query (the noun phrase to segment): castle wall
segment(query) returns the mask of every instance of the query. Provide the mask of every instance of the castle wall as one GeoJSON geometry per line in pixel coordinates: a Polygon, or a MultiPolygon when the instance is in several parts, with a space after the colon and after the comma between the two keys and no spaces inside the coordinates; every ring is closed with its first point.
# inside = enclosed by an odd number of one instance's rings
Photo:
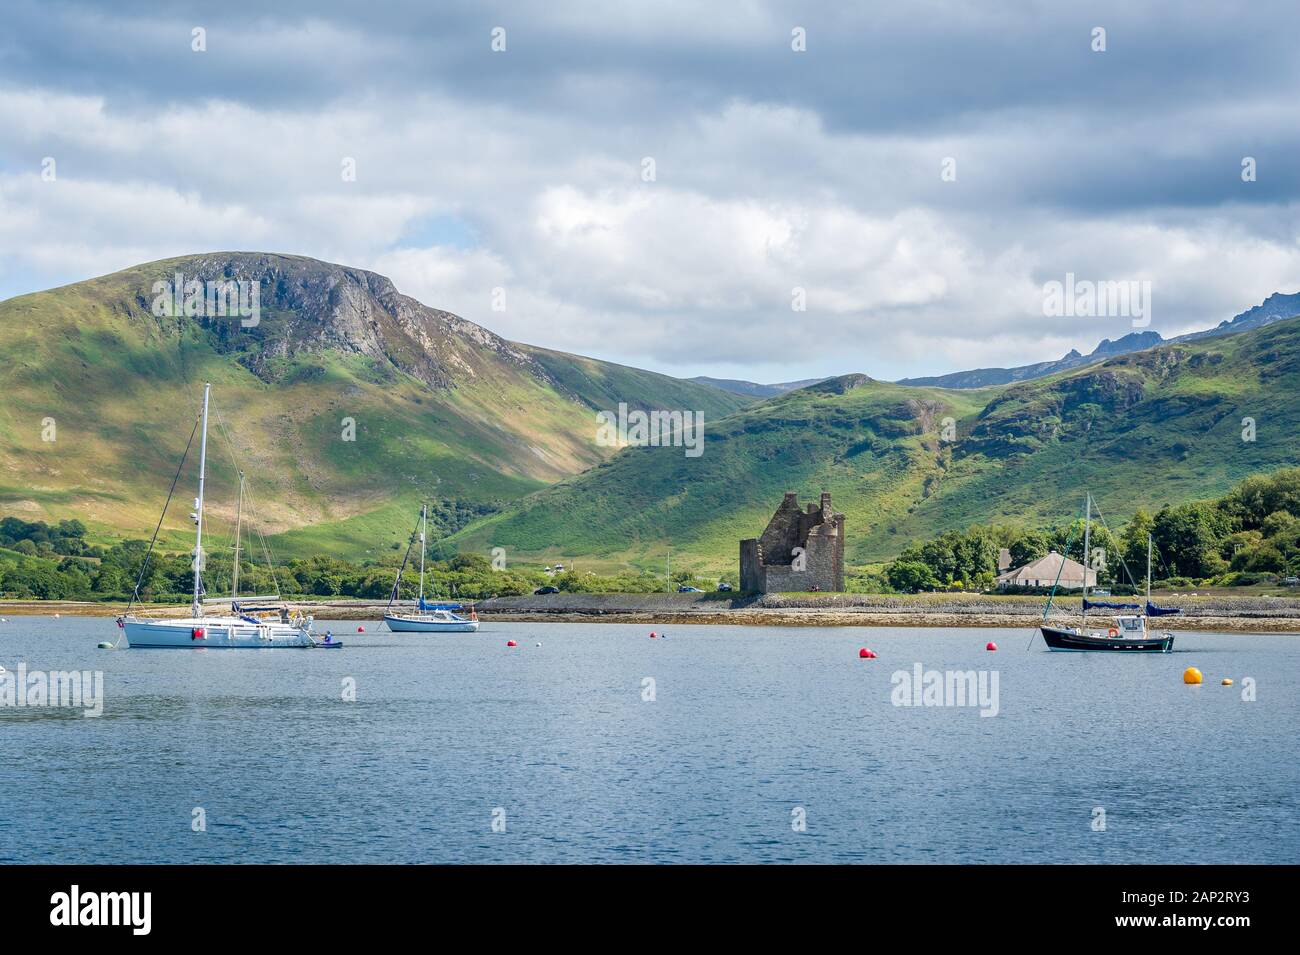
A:
{"type": "Polygon", "coordinates": [[[797,496],[794,492],[787,492],[760,539],[763,561],[768,564],[788,564],[792,557],[792,549],[800,544],[807,532],[803,523],[804,517],[798,505],[797,496]]]}
{"type": "Polygon", "coordinates": [[[740,541],[740,568],[739,587],[741,591],[766,592],[766,582],[761,557],[761,546],[758,539],[748,539],[740,541]]]}
{"type": "Polygon", "coordinates": [[[760,539],[740,541],[740,588],[745,591],[769,592],[844,591],[844,515],[832,512],[829,493],[823,492],[819,504],[809,504],[805,510],[800,508],[795,492],[787,492],[760,539]],[[803,548],[801,566],[796,570],[796,548],[803,548]]]}

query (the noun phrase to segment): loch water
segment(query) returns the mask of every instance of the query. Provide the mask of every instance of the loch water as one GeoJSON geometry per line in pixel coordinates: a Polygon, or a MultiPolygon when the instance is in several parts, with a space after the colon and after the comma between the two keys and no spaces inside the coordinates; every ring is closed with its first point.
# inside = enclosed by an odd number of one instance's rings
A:
{"type": "Polygon", "coordinates": [[[102,715],[74,707],[0,705],[0,861],[76,863],[410,862],[1295,863],[1300,855],[1300,636],[1179,633],[1173,654],[1052,654],[1027,630],[666,626],[607,624],[531,624],[486,621],[475,634],[390,634],[376,623],[317,624],[346,641],[341,650],[98,650],[118,631],[104,618],[12,617],[0,626],[0,663],[9,673],[102,672],[102,715]],[[974,673],[984,697],[920,706],[908,685],[920,673],[974,673]],[[1182,683],[1188,665],[1205,673],[1200,687],[1182,683]]]}

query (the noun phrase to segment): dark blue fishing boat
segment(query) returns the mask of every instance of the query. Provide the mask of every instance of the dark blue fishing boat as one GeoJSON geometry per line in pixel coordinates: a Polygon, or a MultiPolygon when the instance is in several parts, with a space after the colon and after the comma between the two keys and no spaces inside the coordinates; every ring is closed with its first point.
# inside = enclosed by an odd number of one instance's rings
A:
{"type": "MultiPolygon", "coordinates": [[[[1049,650],[1084,652],[1088,651],[1170,653],[1173,647],[1174,635],[1168,632],[1153,634],[1148,631],[1147,618],[1181,614],[1181,609],[1156,607],[1150,599],[1151,562],[1152,540],[1148,534],[1146,605],[1088,601],[1088,571],[1085,565],[1082,604],[1082,626],[1071,628],[1042,624],[1039,629],[1049,650]],[[1115,615],[1111,626],[1104,631],[1087,629],[1089,609],[1133,610],[1139,612],[1115,615]]],[[[1090,543],[1091,498],[1088,494],[1086,505],[1084,555],[1087,562],[1090,543]]],[[[1050,596],[1044,618],[1051,605],[1050,596]]]]}
{"type": "Polygon", "coordinates": [[[1145,615],[1121,615],[1114,618],[1114,624],[1104,633],[1097,631],[1087,632],[1079,628],[1068,629],[1045,625],[1040,626],[1040,630],[1049,649],[1061,651],[1116,651],[1170,653],[1174,642],[1174,635],[1170,633],[1151,635],[1147,632],[1145,615]]]}

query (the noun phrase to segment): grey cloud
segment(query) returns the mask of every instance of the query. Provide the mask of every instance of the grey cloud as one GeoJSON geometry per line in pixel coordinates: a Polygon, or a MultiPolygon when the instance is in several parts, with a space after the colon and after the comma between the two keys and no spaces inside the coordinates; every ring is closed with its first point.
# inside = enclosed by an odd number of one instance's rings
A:
{"type": "Polygon", "coordinates": [[[1163,303],[1154,326],[1166,334],[1218,321],[1270,293],[1297,285],[1300,122],[1291,103],[1300,67],[1292,52],[1298,13],[1291,3],[1253,3],[1247,16],[1212,3],[1099,3],[1078,11],[1057,3],[842,5],[749,2],[697,12],[698,3],[542,4],[287,2],[55,4],[10,3],[0,49],[0,190],[0,295],[84,277],[83,269],[127,266],[139,257],[262,243],[277,249],[383,268],[420,297],[519,338],[680,373],[770,374],[772,349],[820,327],[845,336],[836,354],[799,357],[780,379],[861,370],[882,378],[1058,357],[1063,345],[1088,349],[1122,327],[1061,327],[1035,312],[1035,288],[1067,271],[1114,279],[1150,273],[1163,303]],[[422,223],[445,217],[463,224],[471,249],[419,248],[422,223]],[[584,221],[576,232],[541,227],[542,210],[559,194],[584,221]],[[485,311],[486,287],[506,280],[521,306],[502,316],[485,311]],[[58,156],[63,193],[50,193],[33,175],[43,155],[58,156]],[[756,221],[773,230],[769,257],[739,247],[756,221]],[[795,318],[787,307],[791,284],[808,284],[814,308],[795,318]],[[337,167],[342,155],[358,159],[359,181],[341,189],[337,167]],[[509,52],[491,54],[488,30],[507,27],[509,52]],[[809,53],[789,51],[791,26],[807,27],[809,53]],[[637,163],[654,155],[660,181],[640,183],[637,163]],[[190,52],[190,27],[207,28],[209,52],[190,52]],[[1259,161],[1259,182],[1240,181],[1244,155],[1259,161]],[[1107,53],[1090,51],[1091,27],[1107,28],[1107,53]],[[939,163],[955,157],[958,181],[940,181],[939,163]]]}

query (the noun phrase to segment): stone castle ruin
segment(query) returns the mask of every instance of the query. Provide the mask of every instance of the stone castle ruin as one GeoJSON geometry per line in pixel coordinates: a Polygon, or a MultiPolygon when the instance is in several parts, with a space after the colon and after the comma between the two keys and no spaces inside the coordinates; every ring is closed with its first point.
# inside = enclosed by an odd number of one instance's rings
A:
{"type": "Polygon", "coordinates": [[[821,492],[820,505],[808,504],[806,510],[800,508],[796,492],[786,492],[783,500],[760,538],[740,541],[740,587],[741,591],[766,592],[844,591],[844,515],[832,511],[829,492],[821,492]]]}

